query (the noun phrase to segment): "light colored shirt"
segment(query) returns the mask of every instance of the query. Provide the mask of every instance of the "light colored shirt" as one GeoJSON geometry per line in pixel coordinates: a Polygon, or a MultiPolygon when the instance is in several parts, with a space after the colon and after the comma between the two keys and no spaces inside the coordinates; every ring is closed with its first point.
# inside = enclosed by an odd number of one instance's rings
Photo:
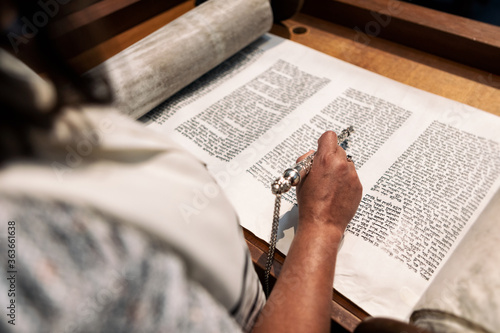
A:
{"type": "MultiPolygon", "coordinates": [[[[196,290],[202,290],[227,312],[243,330],[250,330],[265,301],[261,286],[252,264],[236,214],[221,189],[207,171],[202,163],[165,136],[154,132],[110,108],[88,106],[75,109],[67,108],[58,119],[53,130],[47,133],[41,132],[31,134],[37,154],[35,159],[11,161],[0,169],[0,196],[14,205],[9,216],[3,208],[1,221],[14,220],[25,229],[29,229],[32,219],[26,214],[21,218],[15,215],[23,209],[27,200],[39,201],[52,208],[40,223],[47,223],[53,207],[61,203],[77,210],[81,209],[85,212],[95,212],[102,217],[102,225],[111,222],[141,234],[145,240],[156,241],[168,247],[167,262],[172,259],[178,269],[173,275],[184,276],[186,283],[196,285],[196,290]]],[[[23,233],[19,237],[19,251],[43,251],[40,243],[23,249],[23,233]]],[[[60,304],[56,305],[75,317],[75,321],[79,316],[78,309],[60,304]]],[[[115,264],[123,268],[129,265],[128,258],[115,264]]],[[[154,288],[163,293],[162,284],[158,283],[154,288]]],[[[47,241],[43,235],[35,239],[42,243],[47,241]]],[[[92,295],[81,295],[78,299],[86,299],[92,295]]],[[[47,294],[58,293],[49,288],[47,294]]],[[[128,253],[134,253],[134,248],[129,248],[128,253]]],[[[188,317],[190,313],[178,313],[188,317]]],[[[53,251],[65,251],[64,247],[59,249],[53,251]]],[[[75,228],[69,223],[68,229],[75,228]]],[[[43,285],[44,280],[36,280],[43,285]]],[[[20,278],[24,275],[20,269],[20,278]]]]}

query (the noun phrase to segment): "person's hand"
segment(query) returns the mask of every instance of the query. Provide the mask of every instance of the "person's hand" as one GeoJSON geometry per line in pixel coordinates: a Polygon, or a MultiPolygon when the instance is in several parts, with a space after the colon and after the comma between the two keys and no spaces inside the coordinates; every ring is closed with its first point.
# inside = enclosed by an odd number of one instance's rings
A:
{"type": "MultiPolygon", "coordinates": [[[[342,234],[347,225],[354,215],[360,202],[362,193],[362,186],[360,182],[353,161],[348,161],[345,151],[337,144],[337,136],[334,132],[330,131],[324,133],[318,141],[318,147],[311,170],[307,176],[302,180],[297,189],[297,195],[299,211],[299,226],[306,224],[312,224],[315,228],[325,226],[335,226],[342,234]]],[[[299,162],[313,152],[309,152],[298,159],[299,162]]]]}

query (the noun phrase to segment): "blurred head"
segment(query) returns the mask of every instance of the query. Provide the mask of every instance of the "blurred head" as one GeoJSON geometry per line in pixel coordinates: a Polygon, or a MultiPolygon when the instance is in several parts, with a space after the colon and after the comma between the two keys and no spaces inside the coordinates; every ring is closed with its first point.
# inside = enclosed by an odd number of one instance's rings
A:
{"type": "Polygon", "coordinates": [[[61,23],[72,11],[95,1],[89,0],[79,0],[71,2],[66,0],[13,1],[9,0],[0,0],[0,25],[2,32],[0,58],[0,161],[19,156],[28,156],[33,153],[29,138],[29,131],[33,128],[49,130],[60,112],[65,106],[92,103],[107,103],[111,101],[110,89],[103,89],[104,82],[94,82],[90,78],[79,75],[78,71],[70,65],[65,56],[67,50],[78,46],[79,42],[92,38],[92,34],[69,40],[64,38],[65,44],[61,43],[60,33],[61,23]],[[22,61],[26,66],[21,65],[13,56],[22,61]],[[36,75],[31,70],[39,74],[43,79],[36,75]]]}

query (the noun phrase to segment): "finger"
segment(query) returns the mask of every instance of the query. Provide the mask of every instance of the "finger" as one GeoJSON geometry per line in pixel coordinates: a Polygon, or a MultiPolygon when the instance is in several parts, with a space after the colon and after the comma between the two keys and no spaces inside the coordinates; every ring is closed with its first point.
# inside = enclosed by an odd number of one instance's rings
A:
{"type": "Polygon", "coordinates": [[[329,152],[334,152],[337,150],[338,144],[338,139],[336,133],[332,131],[328,131],[324,133],[323,133],[319,139],[318,140],[318,152],[322,151],[329,152]]]}
{"type": "Polygon", "coordinates": [[[299,157],[296,161],[296,163],[298,163],[306,158],[310,155],[314,153],[315,152],[314,150],[310,150],[310,151],[303,155],[299,157]]]}

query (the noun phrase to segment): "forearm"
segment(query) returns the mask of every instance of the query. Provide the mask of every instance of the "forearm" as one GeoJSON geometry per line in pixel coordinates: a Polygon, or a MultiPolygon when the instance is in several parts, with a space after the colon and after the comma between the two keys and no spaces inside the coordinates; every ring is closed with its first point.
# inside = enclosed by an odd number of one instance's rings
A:
{"type": "Polygon", "coordinates": [[[306,331],[313,332],[329,332],[331,309],[332,284],[337,251],[341,240],[342,232],[330,225],[317,225],[308,221],[301,221],[279,278],[257,322],[254,332],[302,332],[306,331]]]}

